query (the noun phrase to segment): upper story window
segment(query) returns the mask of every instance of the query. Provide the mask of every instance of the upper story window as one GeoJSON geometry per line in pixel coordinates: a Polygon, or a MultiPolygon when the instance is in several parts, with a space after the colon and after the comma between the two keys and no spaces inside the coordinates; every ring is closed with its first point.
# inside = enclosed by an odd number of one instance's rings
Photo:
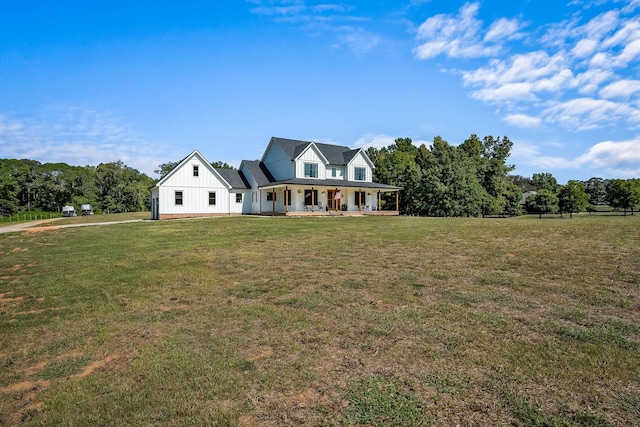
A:
{"type": "Polygon", "coordinates": [[[209,205],[216,205],[216,193],[214,192],[209,192],[209,205]]]}
{"type": "Polygon", "coordinates": [[[337,177],[337,170],[334,166],[332,169],[331,167],[331,176],[333,177],[337,177]]]}
{"type": "Polygon", "coordinates": [[[236,203],[242,203],[243,198],[243,194],[241,193],[236,193],[236,203]]]}
{"type": "Polygon", "coordinates": [[[183,192],[181,191],[176,191],[175,194],[175,205],[182,205],[183,203],[183,192]]]}
{"type": "Polygon", "coordinates": [[[318,177],[318,165],[313,163],[305,163],[304,166],[304,175],[305,177],[316,178],[318,177]]]}
{"type": "Polygon", "coordinates": [[[198,177],[199,175],[199,166],[195,165],[193,167],[193,175],[194,177],[198,177]]]}
{"type": "Polygon", "coordinates": [[[354,180],[362,181],[366,180],[366,168],[356,167],[354,169],[354,180]]]}

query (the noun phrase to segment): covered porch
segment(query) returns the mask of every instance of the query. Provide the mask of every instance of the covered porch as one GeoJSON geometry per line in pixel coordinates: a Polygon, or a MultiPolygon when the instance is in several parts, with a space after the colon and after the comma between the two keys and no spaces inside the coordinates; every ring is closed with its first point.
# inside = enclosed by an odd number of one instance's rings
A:
{"type": "Polygon", "coordinates": [[[260,211],[261,215],[286,216],[344,216],[367,215],[385,215],[390,216],[399,215],[399,194],[400,188],[370,182],[356,183],[361,185],[354,186],[352,182],[343,181],[334,185],[322,185],[287,183],[276,183],[260,188],[260,211]]]}

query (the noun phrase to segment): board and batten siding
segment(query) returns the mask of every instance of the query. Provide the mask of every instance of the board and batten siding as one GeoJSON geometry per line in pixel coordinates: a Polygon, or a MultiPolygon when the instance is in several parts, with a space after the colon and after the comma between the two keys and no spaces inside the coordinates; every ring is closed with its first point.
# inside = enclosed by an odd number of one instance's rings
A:
{"type": "Polygon", "coordinates": [[[230,213],[230,193],[225,183],[212,171],[210,166],[206,164],[197,156],[193,156],[179,168],[175,170],[159,188],[159,205],[161,214],[225,214],[230,213]],[[175,195],[177,191],[182,191],[182,205],[175,205],[175,195]],[[209,192],[216,192],[216,205],[209,205],[209,192]],[[198,176],[193,176],[193,166],[198,166],[198,176]]]}
{"type": "Polygon", "coordinates": [[[345,178],[345,168],[340,166],[337,166],[329,165],[327,166],[326,167],[326,174],[325,178],[328,179],[333,179],[344,180],[345,178]],[[333,176],[332,169],[336,168],[336,176],[333,176]]]}
{"type": "Polygon", "coordinates": [[[365,182],[372,182],[372,169],[370,164],[360,151],[351,161],[349,164],[348,177],[348,181],[355,181],[355,168],[365,168],[365,182]]]}
{"type": "Polygon", "coordinates": [[[317,178],[321,179],[326,176],[326,166],[324,161],[316,146],[312,145],[307,149],[297,158],[296,165],[296,177],[301,178],[305,178],[304,171],[304,167],[305,163],[317,164],[318,169],[318,173],[317,178]]]}
{"type": "Polygon", "coordinates": [[[252,189],[244,193],[244,197],[243,204],[245,208],[242,213],[248,213],[257,214],[261,213],[260,204],[260,194],[261,192],[258,188],[258,184],[255,179],[244,164],[243,162],[240,167],[240,170],[245,176],[249,182],[251,188],[252,189]]]}

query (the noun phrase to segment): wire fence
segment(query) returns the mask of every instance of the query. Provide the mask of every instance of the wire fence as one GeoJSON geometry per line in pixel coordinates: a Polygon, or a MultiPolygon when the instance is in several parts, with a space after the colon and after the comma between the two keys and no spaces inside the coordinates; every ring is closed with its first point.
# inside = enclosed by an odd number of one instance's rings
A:
{"type": "Polygon", "coordinates": [[[21,222],[39,220],[43,220],[57,218],[62,217],[62,213],[58,212],[22,212],[9,215],[0,214],[0,223],[21,222]]]}

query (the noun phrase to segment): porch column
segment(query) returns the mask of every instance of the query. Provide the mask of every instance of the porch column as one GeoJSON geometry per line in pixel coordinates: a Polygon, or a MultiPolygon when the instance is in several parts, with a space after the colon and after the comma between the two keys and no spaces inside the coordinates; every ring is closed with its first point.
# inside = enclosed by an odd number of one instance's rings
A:
{"type": "Polygon", "coordinates": [[[288,206],[289,202],[288,197],[288,186],[286,186],[285,189],[285,195],[284,199],[285,203],[285,213],[288,213],[288,206]]]}
{"type": "Polygon", "coordinates": [[[399,211],[399,191],[396,191],[396,209],[394,210],[399,211]]]}
{"type": "MultiPolygon", "coordinates": [[[[337,211],[339,210],[338,207],[339,204],[341,204],[341,199],[335,199],[334,197],[334,210],[337,211]]],[[[335,194],[337,195],[339,190],[336,187],[336,192],[335,194]]]]}
{"type": "Polygon", "coordinates": [[[276,193],[275,192],[275,188],[271,190],[272,200],[272,212],[275,212],[275,197],[276,193]]]}
{"type": "Polygon", "coordinates": [[[363,210],[361,209],[362,201],[362,196],[361,198],[362,193],[361,189],[358,189],[358,211],[359,211],[363,210]]]}
{"type": "Polygon", "coordinates": [[[377,210],[380,211],[381,209],[381,205],[380,207],[381,201],[381,194],[380,190],[378,190],[377,195],[377,210]]]}
{"type": "Polygon", "coordinates": [[[314,189],[312,186],[311,191],[311,202],[312,200],[311,208],[311,212],[314,212],[314,206],[315,202],[314,193],[314,189]]]}

